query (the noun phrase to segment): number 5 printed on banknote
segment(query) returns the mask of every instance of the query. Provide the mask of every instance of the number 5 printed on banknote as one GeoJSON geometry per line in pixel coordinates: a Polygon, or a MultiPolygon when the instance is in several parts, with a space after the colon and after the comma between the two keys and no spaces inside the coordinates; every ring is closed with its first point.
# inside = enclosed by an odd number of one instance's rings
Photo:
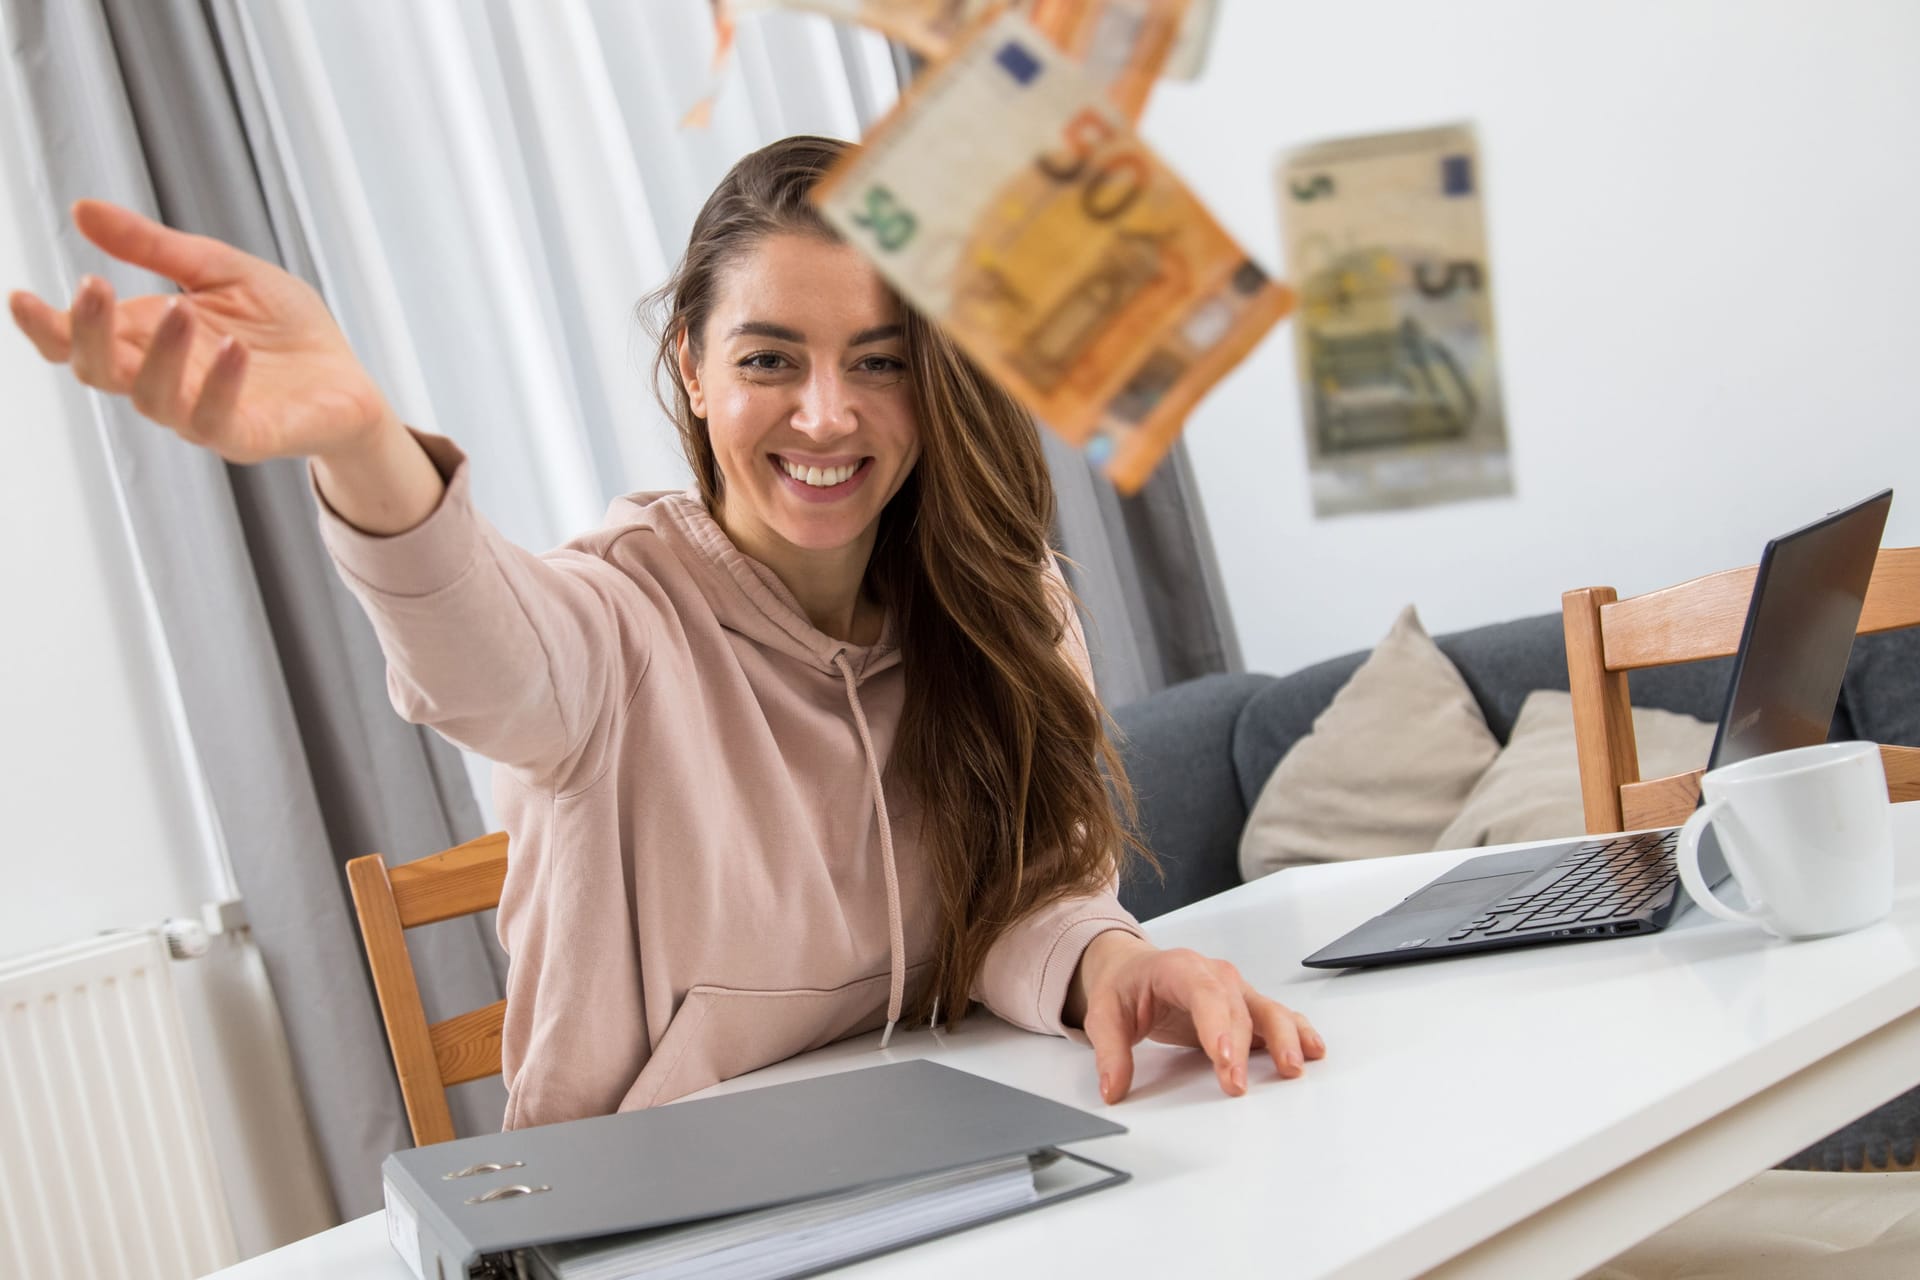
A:
{"type": "Polygon", "coordinates": [[[1004,12],[973,29],[949,58],[930,67],[899,106],[813,191],[812,198],[841,236],[868,256],[886,279],[1051,428],[1086,451],[1122,492],[1135,492],[1173,443],[1196,401],[1249,351],[1291,305],[1291,293],[1254,264],[1185,185],[1140,141],[1099,85],[1020,16],[1004,12]]]}
{"type": "Polygon", "coordinates": [[[1498,369],[1478,149],[1471,129],[1461,126],[1327,142],[1293,152],[1282,160],[1278,174],[1288,272],[1300,297],[1295,343],[1316,515],[1324,516],[1511,494],[1512,485],[1498,369]]]}

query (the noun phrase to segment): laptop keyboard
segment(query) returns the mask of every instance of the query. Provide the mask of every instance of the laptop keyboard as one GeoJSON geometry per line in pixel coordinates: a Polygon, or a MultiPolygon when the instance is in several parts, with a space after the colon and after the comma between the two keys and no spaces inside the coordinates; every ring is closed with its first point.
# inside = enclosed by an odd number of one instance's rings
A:
{"type": "Polygon", "coordinates": [[[1552,869],[1554,878],[1529,884],[1521,892],[1495,903],[1483,913],[1448,935],[1449,942],[1551,931],[1556,936],[1602,935],[1621,931],[1618,926],[1657,901],[1679,878],[1673,854],[1679,831],[1673,830],[1592,842],[1574,851],[1552,869]]]}

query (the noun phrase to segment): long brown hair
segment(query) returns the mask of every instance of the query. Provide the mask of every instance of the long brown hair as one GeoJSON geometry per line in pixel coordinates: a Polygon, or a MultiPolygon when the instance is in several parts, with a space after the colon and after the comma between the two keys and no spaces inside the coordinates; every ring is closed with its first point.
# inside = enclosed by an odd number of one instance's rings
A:
{"type": "MultiPolygon", "coordinates": [[[[922,450],[914,471],[882,512],[865,585],[893,613],[907,688],[889,770],[920,802],[922,845],[931,861],[940,907],[932,980],[919,993],[908,1020],[924,1019],[934,998],[950,1020],[962,1015],[987,952],[1006,927],[1049,901],[1102,887],[1133,858],[1153,859],[1134,835],[1134,801],[1099,702],[1064,645],[1074,601],[1053,583],[1049,542],[1055,498],[1032,414],[963,355],[945,334],[903,302],[904,341],[922,450]]],[[[657,332],[656,379],[707,507],[716,511],[723,480],[704,420],[693,415],[676,354],[683,333],[698,357],[721,271],[770,234],[799,233],[837,240],[806,195],[852,144],[796,135],[738,161],[709,198],[694,223],[687,252],[671,279],[642,304],[657,332]]]]}

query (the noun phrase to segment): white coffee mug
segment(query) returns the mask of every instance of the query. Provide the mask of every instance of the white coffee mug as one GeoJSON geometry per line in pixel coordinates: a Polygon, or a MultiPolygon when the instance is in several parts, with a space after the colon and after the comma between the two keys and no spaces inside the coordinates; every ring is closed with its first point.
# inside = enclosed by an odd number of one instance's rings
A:
{"type": "Polygon", "coordinates": [[[1785,939],[1813,938],[1864,927],[1890,914],[1894,879],[1889,795],[1879,749],[1872,743],[1843,742],[1817,745],[1760,756],[1704,773],[1702,786],[1705,802],[1685,823],[1678,838],[1677,865],[1688,894],[1704,909],[1726,920],[1756,924],[1785,939]],[[1739,911],[1714,896],[1699,868],[1699,838],[1712,822],[1728,867],[1752,907],[1739,911]]]}

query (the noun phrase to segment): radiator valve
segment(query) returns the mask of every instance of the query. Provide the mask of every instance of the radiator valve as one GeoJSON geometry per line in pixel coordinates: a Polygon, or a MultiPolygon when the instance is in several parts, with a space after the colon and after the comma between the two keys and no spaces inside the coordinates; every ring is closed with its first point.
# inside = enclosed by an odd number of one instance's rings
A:
{"type": "Polygon", "coordinates": [[[210,948],[210,938],[207,928],[200,921],[188,918],[169,918],[162,923],[161,930],[171,956],[176,960],[196,959],[206,955],[210,948]]]}

